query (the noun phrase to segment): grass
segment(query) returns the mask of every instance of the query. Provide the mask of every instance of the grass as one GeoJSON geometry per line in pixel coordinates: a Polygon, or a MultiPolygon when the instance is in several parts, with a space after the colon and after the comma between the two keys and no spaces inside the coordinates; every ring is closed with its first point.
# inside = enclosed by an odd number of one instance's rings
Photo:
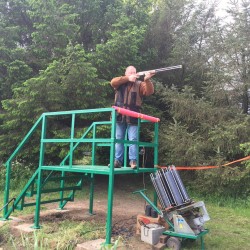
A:
{"type": "MultiPolygon", "coordinates": [[[[74,249],[77,243],[81,241],[99,238],[99,236],[103,237],[104,231],[100,226],[100,225],[87,222],[78,223],[65,220],[63,222],[55,224],[51,222],[44,224],[41,230],[34,231],[34,234],[23,234],[19,237],[14,237],[5,233],[5,239],[0,245],[5,249],[60,249],[74,249]],[[83,238],[82,233],[84,236],[83,238]]],[[[0,235],[3,235],[3,232],[7,232],[8,228],[0,227],[0,235]]]]}
{"type": "MultiPolygon", "coordinates": [[[[244,216],[239,214],[239,210],[237,211],[231,208],[225,207],[216,207],[210,204],[206,207],[210,212],[211,220],[207,224],[208,228],[210,228],[210,235],[208,235],[207,240],[210,244],[210,249],[250,249],[250,243],[248,240],[250,236],[250,217],[244,216]]],[[[242,209],[243,211],[246,209],[242,209]]]]}
{"type": "MultiPolygon", "coordinates": [[[[196,193],[195,201],[203,200],[204,201],[211,220],[206,223],[206,227],[211,231],[204,237],[206,249],[213,250],[246,250],[250,249],[250,207],[249,200],[234,199],[211,196],[205,197],[199,197],[196,193]]],[[[30,235],[23,235],[14,238],[12,234],[8,222],[4,226],[0,226],[0,248],[7,249],[68,249],[74,249],[77,243],[99,238],[105,238],[105,225],[96,223],[91,221],[84,221],[80,222],[67,220],[63,220],[56,223],[47,221],[43,225],[42,229],[35,231],[35,233],[30,235]]],[[[116,183],[116,187],[119,193],[123,194],[128,199],[137,199],[139,196],[132,195],[132,191],[138,190],[143,188],[142,181],[131,175],[121,176],[116,183]]],[[[102,187],[98,189],[95,194],[95,198],[99,198],[106,194],[107,186],[107,180],[105,180],[102,187]]],[[[192,243],[188,243],[182,247],[183,250],[200,249],[200,240],[192,243]]],[[[29,207],[21,211],[17,211],[14,215],[34,213],[34,207],[29,207]]],[[[88,197],[88,189],[85,188],[85,191],[78,194],[76,199],[82,199],[88,197]]],[[[0,208],[3,204],[3,191],[0,194],[0,208]]],[[[11,194],[16,195],[20,192],[16,190],[11,194]]],[[[150,196],[153,190],[149,190],[150,196]]]]}
{"type": "MultiPolygon", "coordinates": [[[[237,209],[226,207],[221,207],[216,204],[210,202],[206,202],[206,207],[209,214],[211,220],[206,223],[206,227],[209,229],[209,233],[204,237],[205,241],[205,245],[206,249],[213,250],[246,250],[250,249],[250,244],[249,240],[250,234],[250,222],[249,209],[243,208],[238,207],[237,209]],[[242,214],[239,214],[240,210],[242,210],[242,214]]],[[[181,249],[200,249],[200,242],[196,241],[193,245],[189,245],[181,249]]]]}

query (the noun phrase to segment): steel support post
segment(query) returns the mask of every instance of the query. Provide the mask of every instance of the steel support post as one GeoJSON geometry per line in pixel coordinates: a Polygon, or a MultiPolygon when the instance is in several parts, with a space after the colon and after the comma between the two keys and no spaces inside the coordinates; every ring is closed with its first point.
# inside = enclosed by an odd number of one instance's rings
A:
{"type": "Polygon", "coordinates": [[[40,213],[41,193],[42,185],[42,173],[41,166],[42,166],[44,162],[45,144],[42,140],[46,138],[46,133],[47,119],[46,115],[43,115],[42,126],[41,137],[40,150],[39,167],[37,185],[36,204],[35,216],[34,220],[34,224],[33,228],[38,229],[41,227],[39,225],[40,213]]]}
{"type": "Polygon", "coordinates": [[[42,181],[42,169],[39,169],[38,175],[37,186],[36,203],[35,215],[34,220],[34,226],[32,228],[36,229],[40,229],[40,224],[39,226],[40,218],[40,213],[41,197],[42,181]]]}
{"type": "MultiPolygon", "coordinates": [[[[73,158],[74,144],[72,140],[70,143],[70,149],[69,164],[70,168],[72,168],[73,162],[73,158]]],[[[74,134],[75,120],[75,114],[72,114],[71,127],[71,140],[75,139],[74,138],[74,134]]]]}
{"type": "MultiPolygon", "coordinates": [[[[10,182],[11,166],[11,162],[8,162],[7,166],[6,164],[6,181],[5,186],[4,201],[4,205],[8,203],[9,201],[9,196],[10,182]]],[[[7,216],[8,209],[8,205],[7,204],[4,208],[3,213],[3,217],[6,219],[8,219],[7,216]]]]}
{"type": "Polygon", "coordinates": [[[91,173],[90,178],[90,187],[89,202],[89,213],[92,214],[93,214],[93,208],[94,192],[94,175],[95,174],[91,173]]]}
{"type": "Polygon", "coordinates": [[[154,148],[154,166],[158,166],[158,130],[159,126],[158,122],[155,122],[154,125],[154,145],[155,143],[154,148]]]}
{"type": "Polygon", "coordinates": [[[108,205],[107,203],[108,209],[107,213],[106,228],[106,244],[110,244],[111,243],[112,229],[112,219],[113,199],[114,179],[114,166],[115,150],[116,136],[115,138],[116,132],[116,113],[114,109],[112,112],[112,118],[111,137],[111,141],[112,139],[110,150],[110,164],[109,175],[108,194],[108,205]]]}
{"type": "Polygon", "coordinates": [[[202,235],[200,239],[201,243],[201,250],[205,250],[204,241],[203,237],[202,235]]]}
{"type": "MultiPolygon", "coordinates": [[[[60,198],[59,209],[63,209],[64,201],[63,199],[64,195],[64,191],[62,191],[64,190],[60,191],[60,198]]],[[[62,179],[60,181],[60,188],[61,188],[63,189],[65,185],[65,181],[64,179],[65,175],[65,171],[62,171],[61,175],[62,179]]]]}
{"type": "MultiPolygon", "coordinates": [[[[154,149],[154,167],[158,166],[158,143],[159,145],[158,138],[158,134],[159,124],[160,123],[156,122],[154,124],[154,144],[155,142],[154,149]]],[[[157,194],[155,190],[154,193],[154,204],[157,208],[157,194]]]]}

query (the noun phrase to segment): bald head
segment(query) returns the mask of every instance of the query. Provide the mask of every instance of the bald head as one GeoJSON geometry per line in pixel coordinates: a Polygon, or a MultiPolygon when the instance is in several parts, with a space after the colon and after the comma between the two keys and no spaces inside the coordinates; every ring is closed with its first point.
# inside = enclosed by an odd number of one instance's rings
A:
{"type": "Polygon", "coordinates": [[[125,75],[126,76],[135,75],[136,73],[136,68],[133,66],[129,66],[126,68],[125,75]]]}

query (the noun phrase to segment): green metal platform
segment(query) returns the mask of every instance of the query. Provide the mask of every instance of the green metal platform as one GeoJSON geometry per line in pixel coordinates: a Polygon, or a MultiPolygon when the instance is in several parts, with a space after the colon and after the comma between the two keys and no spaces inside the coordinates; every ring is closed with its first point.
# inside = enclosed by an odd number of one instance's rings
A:
{"type": "Polygon", "coordinates": [[[116,129],[116,121],[117,111],[113,108],[104,108],[100,109],[94,109],[44,113],[36,122],[10,157],[5,164],[6,170],[6,179],[4,200],[3,219],[7,220],[15,208],[21,210],[28,206],[35,206],[34,229],[40,229],[40,210],[41,204],[55,202],[59,202],[59,208],[63,209],[67,202],[74,201],[75,192],[82,189],[84,179],[87,175],[90,181],[89,213],[93,214],[94,184],[94,175],[99,174],[109,176],[107,207],[106,240],[105,244],[111,244],[113,203],[114,181],[115,175],[120,174],[127,174],[150,173],[155,172],[158,164],[158,122],[151,122],[148,120],[138,118],[138,141],[131,142],[127,140],[127,136],[124,141],[115,139],[116,129]],[[32,145],[32,134],[40,132],[40,150],[39,161],[36,169],[33,175],[27,182],[20,194],[14,200],[10,195],[10,190],[12,167],[12,163],[26,144],[32,145]],[[130,144],[136,144],[137,148],[137,162],[139,162],[139,147],[152,148],[154,154],[153,165],[149,168],[144,168],[138,165],[136,169],[128,168],[127,155],[127,150],[130,144]],[[45,164],[47,155],[46,146],[50,144],[67,145],[69,149],[68,153],[62,161],[56,165],[49,165],[45,164]],[[49,138],[51,120],[56,119],[66,119],[70,120],[69,132],[68,138],[49,138]],[[76,122],[91,115],[98,115],[105,118],[101,121],[92,122],[90,126],[84,130],[81,136],[76,136],[76,122]],[[86,150],[90,149],[91,165],[86,165],[76,164],[74,153],[76,148],[86,146],[86,150]],[[115,143],[123,143],[125,148],[124,161],[124,166],[121,168],[114,168],[115,143]],[[109,158],[110,168],[106,162],[102,165],[96,165],[97,147],[109,147],[109,158]],[[140,138],[140,133],[142,126],[147,125],[149,122],[153,128],[151,142],[143,142],[140,138]],[[46,201],[42,200],[42,193],[59,192],[59,198],[46,201]],[[102,130],[103,126],[108,127],[110,131],[109,136],[104,138],[98,135],[102,130]],[[55,188],[47,188],[46,186],[49,181],[55,181],[59,181],[59,187],[55,188]],[[66,185],[68,177],[74,179],[76,184],[70,187],[66,185]],[[25,198],[36,196],[35,202],[27,202],[25,198]],[[70,192],[66,197],[65,193],[66,191],[70,192]],[[10,201],[14,204],[10,207],[10,201]],[[66,175],[70,173],[72,177],[66,175]]]}

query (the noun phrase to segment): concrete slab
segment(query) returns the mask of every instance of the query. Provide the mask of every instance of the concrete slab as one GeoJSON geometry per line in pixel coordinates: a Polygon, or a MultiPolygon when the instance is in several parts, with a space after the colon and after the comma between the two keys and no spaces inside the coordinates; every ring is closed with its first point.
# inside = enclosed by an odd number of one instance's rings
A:
{"type": "Polygon", "coordinates": [[[11,221],[20,222],[24,222],[24,220],[17,217],[10,216],[9,218],[11,223],[11,221]]]}
{"type": "MultiPolygon", "coordinates": [[[[107,248],[101,248],[103,243],[105,243],[105,239],[98,239],[94,240],[86,242],[79,244],[77,244],[77,246],[75,250],[94,250],[109,249],[107,248]]],[[[123,242],[119,242],[115,249],[120,250],[126,250],[127,248],[128,247],[124,246],[123,242]]],[[[111,243],[114,244],[115,244],[114,240],[115,239],[111,238],[111,243]]]]}
{"type": "Polygon", "coordinates": [[[23,222],[25,221],[16,217],[9,217],[9,219],[5,220],[0,220],[0,227],[7,223],[14,224],[21,223],[19,222],[23,222]]]}
{"type": "Polygon", "coordinates": [[[105,239],[97,239],[95,240],[94,240],[86,242],[79,244],[77,244],[76,250],[100,250],[101,248],[101,244],[105,242],[105,239]]]}
{"type": "Polygon", "coordinates": [[[47,209],[49,210],[41,211],[40,214],[41,215],[53,214],[60,213],[66,213],[70,212],[70,210],[64,209],[47,209]]]}
{"type": "Polygon", "coordinates": [[[7,224],[5,223],[9,221],[6,221],[0,220],[0,227],[1,227],[5,224],[7,224]]]}
{"type": "Polygon", "coordinates": [[[31,227],[35,224],[31,224],[23,223],[25,224],[16,225],[18,226],[14,226],[12,227],[22,232],[29,233],[34,231],[36,229],[32,228],[31,227]]]}

